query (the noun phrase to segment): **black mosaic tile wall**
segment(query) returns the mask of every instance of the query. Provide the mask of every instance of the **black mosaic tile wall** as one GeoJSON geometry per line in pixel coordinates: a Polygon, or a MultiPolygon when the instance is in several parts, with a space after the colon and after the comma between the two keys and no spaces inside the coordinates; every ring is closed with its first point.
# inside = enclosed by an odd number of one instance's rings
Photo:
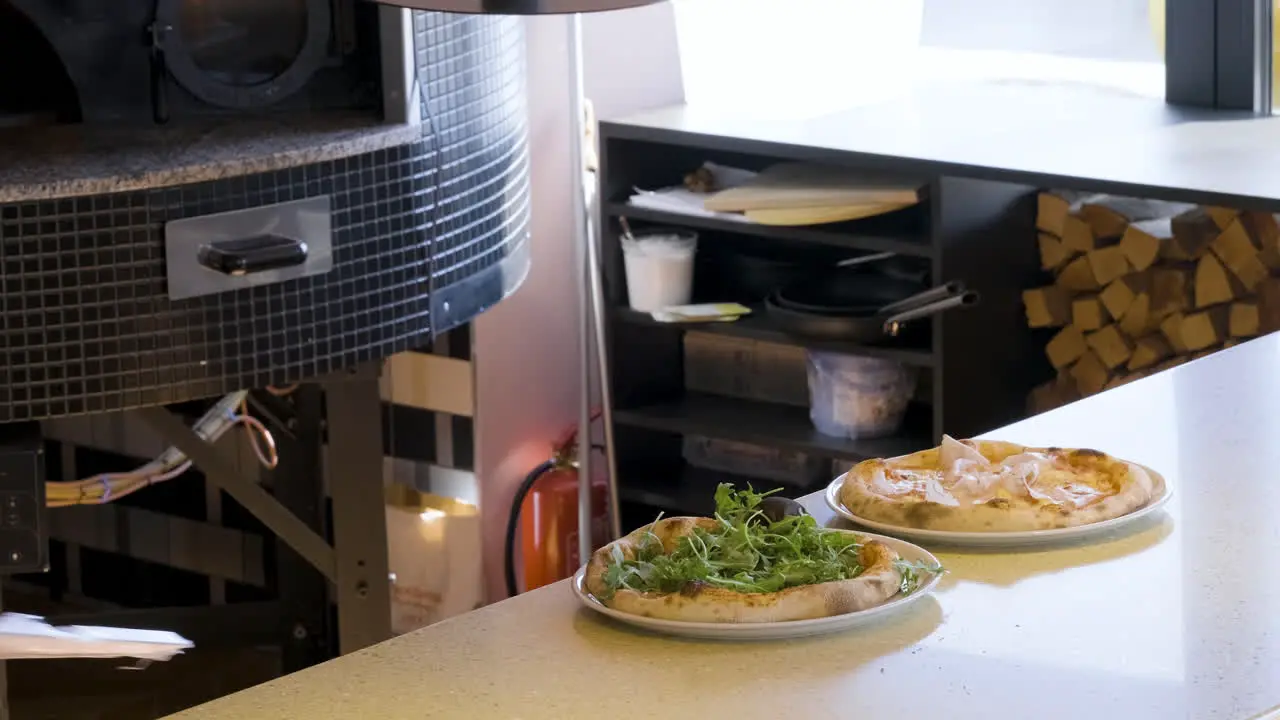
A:
{"type": "Polygon", "coordinates": [[[449,90],[430,96],[440,135],[406,146],[279,171],[170,188],[0,206],[0,422],[106,411],[214,396],[242,388],[284,384],[421,346],[432,337],[431,291],[481,276],[528,238],[528,178],[521,25],[514,19],[441,16],[416,22],[449,50],[427,59],[428,85],[449,90]],[[170,220],[328,194],[333,199],[334,269],[327,274],[189,300],[169,301],[166,288],[163,224],[170,220]],[[505,79],[474,92],[460,89],[489,76],[505,79]],[[442,167],[438,212],[434,207],[437,168],[442,167]]]}
{"type": "MultiPolygon", "coordinates": [[[[493,267],[528,239],[529,187],[524,19],[516,17],[469,15],[417,11],[412,14],[417,69],[423,92],[425,127],[435,124],[437,146],[442,154],[442,190],[439,211],[440,233],[432,274],[444,297],[481,269],[493,267]],[[497,244],[487,239],[500,236],[508,240],[497,244]],[[493,168],[509,168],[506,172],[496,173],[493,168]]],[[[482,299],[468,298],[468,305],[490,306],[502,298],[496,288],[484,288],[482,299]]],[[[457,321],[437,326],[437,332],[457,325],[457,321]]]]}

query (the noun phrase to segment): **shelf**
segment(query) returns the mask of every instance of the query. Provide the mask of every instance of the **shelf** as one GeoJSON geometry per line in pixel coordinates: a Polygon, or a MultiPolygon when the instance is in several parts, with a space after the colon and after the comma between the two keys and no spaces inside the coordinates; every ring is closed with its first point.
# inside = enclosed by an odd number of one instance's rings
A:
{"type": "Polygon", "coordinates": [[[734,322],[678,323],[661,323],[654,320],[651,315],[626,308],[615,308],[614,313],[617,319],[630,324],[702,332],[803,347],[811,349],[886,358],[914,366],[929,367],[934,366],[936,358],[928,348],[917,346],[912,347],[892,346],[868,346],[845,341],[816,340],[789,334],[777,328],[760,306],[752,306],[753,313],[734,322]]]}
{"type": "Polygon", "coordinates": [[[813,243],[877,252],[892,252],[902,255],[921,257],[932,257],[933,249],[926,236],[892,236],[887,233],[872,232],[876,218],[828,225],[795,227],[766,225],[690,215],[634,207],[624,202],[609,202],[604,206],[608,217],[626,217],[634,220],[720,232],[762,237],[771,239],[813,243]]]}
{"type": "Polygon", "coordinates": [[[619,495],[623,501],[699,515],[710,515],[714,509],[714,493],[720,483],[730,483],[740,488],[749,485],[759,493],[782,487],[781,495],[796,498],[807,494],[819,488],[801,488],[771,480],[765,480],[695,467],[686,464],[675,468],[651,469],[640,467],[632,469],[622,468],[619,480],[619,495]]]}
{"type": "Polygon", "coordinates": [[[900,435],[883,438],[853,440],[822,435],[812,426],[807,408],[744,400],[701,393],[688,393],[679,401],[614,410],[614,421],[620,425],[674,433],[700,435],[713,438],[738,441],[811,453],[827,457],[856,460],[878,457],[891,457],[921,450],[933,446],[929,408],[917,406],[910,407],[900,435]]]}

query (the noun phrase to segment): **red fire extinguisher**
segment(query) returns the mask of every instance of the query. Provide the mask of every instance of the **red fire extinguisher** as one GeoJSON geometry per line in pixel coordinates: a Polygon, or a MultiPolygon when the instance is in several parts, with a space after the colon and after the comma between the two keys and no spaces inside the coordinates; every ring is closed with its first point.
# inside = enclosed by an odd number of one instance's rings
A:
{"type": "MultiPolygon", "coordinates": [[[[504,554],[504,570],[508,596],[515,596],[519,591],[516,580],[514,550],[517,528],[521,528],[521,543],[525,590],[531,590],[571,576],[583,562],[579,549],[578,504],[579,475],[577,466],[578,436],[576,427],[569,429],[553,447],[552,457],[532,470],[517,490],[506,530],[504,554]]],[[[591,525],[592,547],[598,547],[608,540],[607,480],[602,476],[596,476],[591,481],[592,511],[591,525]]]]}

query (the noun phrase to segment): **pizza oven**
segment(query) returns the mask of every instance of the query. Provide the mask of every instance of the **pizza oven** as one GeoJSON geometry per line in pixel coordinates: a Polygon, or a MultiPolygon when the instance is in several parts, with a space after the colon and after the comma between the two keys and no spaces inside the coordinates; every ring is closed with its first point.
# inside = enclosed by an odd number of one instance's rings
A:
{"type": "Polygon", "coordinates": [[[528,269],[529,167],[524,89],[523,25],[515,18],[408,11],[349,0],[0,0],[0,61],[9,71],[0,82],[0,423],[177,402],[314,377],[421,345],[435,334],[466,322],[514,290],[528,269]]]}

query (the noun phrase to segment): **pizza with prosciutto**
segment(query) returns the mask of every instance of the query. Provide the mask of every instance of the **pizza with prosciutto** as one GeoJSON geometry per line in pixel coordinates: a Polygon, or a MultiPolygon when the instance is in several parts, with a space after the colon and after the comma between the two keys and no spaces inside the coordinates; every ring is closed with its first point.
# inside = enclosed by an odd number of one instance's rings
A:
{"type": "Polygon", "coordinates": [[[1163,491],[1145,468],[1091,449],[1032,448],[1005,442],[985,440],[958,440],[945,436],[939,447],[892,459],[873,459],[859,463],[846,474],[838,496],[842,505],[859,518],[901,527],[956,532],[1018,532],[1081,526],[1120,517],[1147,505],[1163,491]]]}
{"type": "Polygon", "coordinates": [[[614,610],[648,617],[692,622],[757,623],[802,620],[845,614],[878,606],[898,595],[914,592],[922,572],[940,572],[941,568],[921,568],[900,558],[890,546],[852,531],[823,528],[808,514],[771,518],[759,509],[763,495],[722,484],[716,492],[717,506],[715,517],[663,517],[595,551],[585,569],[585,588],[598,600],[614,610]]]}

